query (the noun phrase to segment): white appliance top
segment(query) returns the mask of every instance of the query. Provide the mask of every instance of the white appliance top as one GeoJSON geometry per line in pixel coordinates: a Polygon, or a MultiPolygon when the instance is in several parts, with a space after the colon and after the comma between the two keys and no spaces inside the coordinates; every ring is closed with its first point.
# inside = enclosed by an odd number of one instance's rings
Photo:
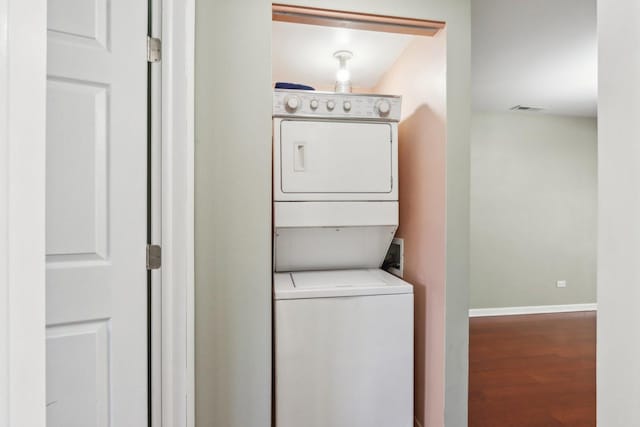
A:
{"type": "Polygon", "coordinates": [[[274,273],[274,296],[275,300],[294,299],[323,298],[357,296],[365,296],[401,294],[413,293],[413,287],[404,281],[381,269],[367,269],[363,270],[347,270],[313,271],[282,273],[274,273]]]}
{"type": "Polygon", "coordinates": [[[291,117],[370,120],[380,121],[399,122],[401,115],[401,97],[390,95],[341,93],[313,91],[275,89],[273,99],[273,117],[291,117]]]}

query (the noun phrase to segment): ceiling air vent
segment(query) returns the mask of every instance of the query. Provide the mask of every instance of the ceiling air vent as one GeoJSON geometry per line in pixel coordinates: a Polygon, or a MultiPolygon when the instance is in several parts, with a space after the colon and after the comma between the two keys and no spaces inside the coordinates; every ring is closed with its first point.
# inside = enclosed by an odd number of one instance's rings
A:
{"type": "Polygon", "coordinates": [[[520,111],[537,112],[543,110],[543,108],[541,107],[529,106],[521,105],[517,105],[510,108],[511,111],[520,111]]]}

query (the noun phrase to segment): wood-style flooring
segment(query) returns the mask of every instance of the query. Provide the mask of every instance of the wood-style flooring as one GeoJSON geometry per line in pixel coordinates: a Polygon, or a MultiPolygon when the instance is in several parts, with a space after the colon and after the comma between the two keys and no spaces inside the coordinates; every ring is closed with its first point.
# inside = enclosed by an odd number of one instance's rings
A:
{"type": "Polygon", "coordinates": [[[469,427],[588,427],[596,425],[596,312],[591,312],[574,313],[470,318],[469,393],[469,427]]]}

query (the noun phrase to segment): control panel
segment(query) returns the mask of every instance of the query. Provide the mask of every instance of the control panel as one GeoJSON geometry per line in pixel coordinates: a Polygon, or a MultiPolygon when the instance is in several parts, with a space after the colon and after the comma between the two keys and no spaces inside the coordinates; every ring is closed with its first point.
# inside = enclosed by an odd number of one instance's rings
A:
{"type": "Polygon", "coordinates": [[[400,120],[401,108],[401,97],[397,96],[365,94],[352,94],[295,90],[275,90],[273,100],[273,116],[280,117],[288,117],[292,116],[301,117],[334,118],[348,118],[367,119],[381,121],[391,121],[396,122],[400,120]]]}

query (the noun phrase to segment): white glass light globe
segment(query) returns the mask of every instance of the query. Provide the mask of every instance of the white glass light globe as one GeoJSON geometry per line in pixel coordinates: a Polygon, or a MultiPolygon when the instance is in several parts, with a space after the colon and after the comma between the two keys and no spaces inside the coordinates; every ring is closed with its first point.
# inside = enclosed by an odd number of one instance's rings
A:
{"type": "Polygon", "coordinates": [[[341,82],[346,82],[350,80],[350,74],[349,70],[344,68],[341,68],[337,70],[336,75],[336,79],[341,82]]]}

